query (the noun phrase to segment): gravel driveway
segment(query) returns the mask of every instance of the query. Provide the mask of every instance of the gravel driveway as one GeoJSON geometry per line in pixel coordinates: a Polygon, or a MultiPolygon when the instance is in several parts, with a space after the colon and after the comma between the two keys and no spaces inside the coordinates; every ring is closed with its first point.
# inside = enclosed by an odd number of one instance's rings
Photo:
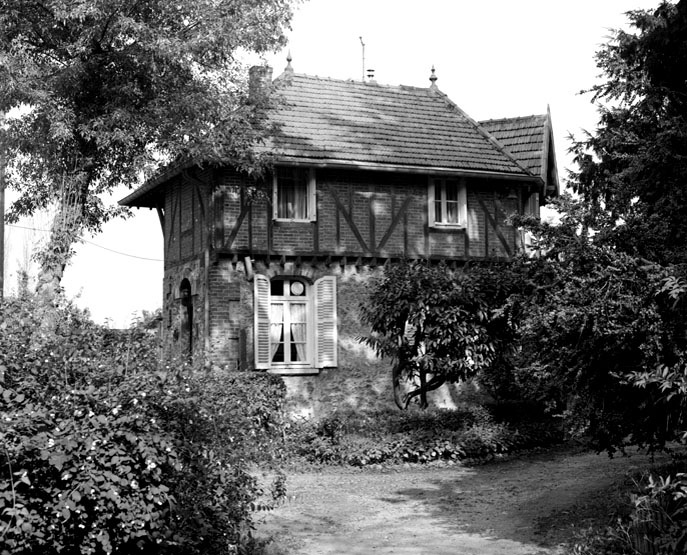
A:
{"type": "Polygon", "coordinates": [[[412,466],[359,470],[338,468],[289,474],[287,501],[279,508],[258,518],[257,536],[274,539],[267,548],[271,555],[356,555],[360,554],[407,555],[479,554],[484,555],[550,555],[564,553],[564,544],[570,540],[575,530],[594,522],[604,522],[613,517],[620,484],[631,474],[652,465],[650,457],[636,452],[614,458],[568,447],[480,466],[419,467],[412,466]]]}

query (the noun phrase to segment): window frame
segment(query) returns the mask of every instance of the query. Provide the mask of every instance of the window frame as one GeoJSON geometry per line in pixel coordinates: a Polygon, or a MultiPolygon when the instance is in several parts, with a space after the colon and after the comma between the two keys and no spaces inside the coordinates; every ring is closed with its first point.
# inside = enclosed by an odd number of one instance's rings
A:
{"type": "MultiPolygon", "coordinates": [[[[263,274],[254,274],[254,357],[255,368],[282,375],[303,374],[317,374],[320,369],[338,366],[338,329],[336,294],[337,281],[335,276],[329,275],[312,282],[305,277],[280,275],[269,277],[263,274]],[[306,360],[293,362],[272,362],[272,301],[282,302],[286,299],[291,299],[295,304],[306,298],[306,360]],[[291,282],[296,281],[303,283],[306,288],[306,296],[272,295],[272,280],[279,280],[291,282]]],[[[282,323],[287,320],[282,315],[282,323]]]]}
{"type": "Polygon", "coordinates": [[[467,228],[467,186],[465,177],[450,177],[430,176],[428,183],[428,220],[430,228],[445,229],[463,229],[467,228]],[[448,204],[453,201],[447,201],[446,189],[447,183],[455,181],[457,185],[457,198],[456,202],[458,211],[458,222],[453,222],[444,221],[448,212],[448,204]],[[436,205],[437,201],[441,203],[442,220],[437,222],[436,215],[436,205]]]}
{"type": "MultiPolygon", "coordinates": [[[[283,354],[285,361],[274,362],[270,359],[270,368],[289,370],[293,369],[312,368],[313,364],[314,339],[313,326],[315,319],[313,313],[313,293],[310,285],[306,280],[289,276],[278,276],[270,280],[270,287],[273,281],[282,281],[284,285],[284,291],[286,291],[286,284],[289,283],[289,290],[292,283],[299,282],[305,287],[305,294],[300,296],[293,295],[273,295],[270,290],[270,316],[272,305],[281,304],[283,308],[282,325],[282,333],[284,348],[283,354]],[[296,342],[289,333],[287,338],[284,328],[291,323],[292,312],[290,308],[292,304],[305,304],[305,323],[306,327],[305,348],[305,360],[299,361],[285,360],[291,358],[291,345],[296,342]]],[[[274,325],[270,317],[270,326],[274,325]]],[[[272,344],[270,335],[270,350],[272,344]]]]}
{"type": "Polygon", "coordinates": [[[298,166],[281,166],[274,169],[273,176],[272,197],[273,221],[292,222],[312,222],[316,221],[317,214],[316,197],[316,175],[315,168],[298,166]],[[279,173],[285,171],[295,171],[306,171],[306,207],[307,213],[305,218],[292,218],[284,217],[279,215],[279,173]]]}

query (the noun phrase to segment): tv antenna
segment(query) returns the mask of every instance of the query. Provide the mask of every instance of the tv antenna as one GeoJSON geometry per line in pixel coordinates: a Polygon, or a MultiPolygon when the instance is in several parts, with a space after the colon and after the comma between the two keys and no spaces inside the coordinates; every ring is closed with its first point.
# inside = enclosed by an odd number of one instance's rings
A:
{"type": "Polygon", "coordinates": [[[363,83],[365,80],[365,44],[363,40],[361,35],[359,38],[362,46],[362,73],[361,73],[363,83]]]}

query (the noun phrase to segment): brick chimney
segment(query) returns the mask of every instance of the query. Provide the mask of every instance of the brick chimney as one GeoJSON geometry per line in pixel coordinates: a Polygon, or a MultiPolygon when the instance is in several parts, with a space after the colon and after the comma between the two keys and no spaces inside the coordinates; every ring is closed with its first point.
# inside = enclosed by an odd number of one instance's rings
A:
{"type": "Polygon", "coordinates": [[[272,75],[273,71],[271,67],[267,65],[262,66],[252,66],[249,70],[249,98],[258,100],[260,96],[264,95],[268,92],[272,82],[272,75]]]}

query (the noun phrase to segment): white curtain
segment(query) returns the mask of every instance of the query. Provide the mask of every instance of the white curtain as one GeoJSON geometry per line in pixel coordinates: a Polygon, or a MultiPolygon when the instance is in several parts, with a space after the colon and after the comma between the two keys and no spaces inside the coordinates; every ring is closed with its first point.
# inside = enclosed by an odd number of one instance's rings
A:
{"type": "Polygon", "coordinates": [[[270,324],[270,360],[272,361],[280,345],[283,331],[283,324],[284,308],[281,303],[271,303],[270,324]]]}
{"type": "Polygon", "coordinates": [[[305,344],[307,335],[306,328],[306,305],[303,303],[292,303],[290,312],[291,320],[291,337],[296,347],[297,356],[300,363],[306,360],[306,344],[305,344]]]}
{"type": "Polygon", "coordinates": [[[279,217],[293,219],[307,219],[307,183],[300,173],[291,178],[280,179],[279,186],[278,202],[279,206],[278,213],[279,217]]]}

